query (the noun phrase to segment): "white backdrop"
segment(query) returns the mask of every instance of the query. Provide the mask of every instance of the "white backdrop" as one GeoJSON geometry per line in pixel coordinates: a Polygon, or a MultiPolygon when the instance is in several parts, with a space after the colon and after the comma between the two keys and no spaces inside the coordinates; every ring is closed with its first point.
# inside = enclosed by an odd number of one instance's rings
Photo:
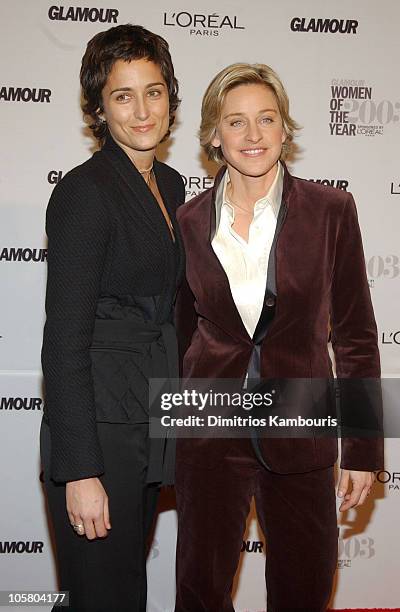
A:
{"type": "MultiPolygon", "coordinates": [[[[138,23],[164,36],[169,41],[182,96],[176,129],[160,156],[185,176],[188,199],[212,183],[213,168],[202,158],[197,139],[201,98],[208,83],[218,70],[234,61],[265,62],[277,70],[286,85],[294,118],[304,127],[298,139],[299,154],[291,169],[296,175],[313,180],[327,180],[354,193],[364,240],[366,264],[379,330],[383,375],[388,378],[400,376],[399,268],[400,175],[398,149],[399,141],[400,91],[398,75],[400,6],[397,0],[380,3],[363,0],[304,1],[236,0],[194,0],[142,3],[120,0],[54,5],[44,0],[2,2],[1,6],[0,71],[1,152],[0,177],[1,191],[0,258],[0,463],[1,485],[0,543],[0,589],[55,589],[55,572],[43,498],[39,481],[38,434],[42,404],[40,357],[46,274],[44,221],[46,205],[57,178],[90,156],[94,146],[84,127],[79,104],[79,67],[88,40],[97,32],[120,23],[138,23]]],[[[400,454],[398,440],[388,440],[386,468],[366,506],[341,518],[339,567],[332,607],[395,607],[400,605],[398,513],[400,496],[400,454]]],[[[173,611],[176,519],[170,498],[165,497],[149,559],[149,612],[173,611]]],[[[263,581],[264,544],[253,513],[250,517],[240,569],[237,575],[235,603],[238,611],[259,612],[266,609],[263,581]]]]}

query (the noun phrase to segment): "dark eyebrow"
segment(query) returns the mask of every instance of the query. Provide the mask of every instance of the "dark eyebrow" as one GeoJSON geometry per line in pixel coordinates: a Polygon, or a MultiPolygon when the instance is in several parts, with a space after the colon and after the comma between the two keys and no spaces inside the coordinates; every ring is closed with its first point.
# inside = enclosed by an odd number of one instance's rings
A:
{"type": "MultiPolygon", "coordinates": [[[[116,89],[115,89],[110,92],[110,95],[117,92],[128,92],[132,91],[132,88],[130,87],[121,87],[116,89]]],[[[165,83],[161,82],[154,82],[156,83],[151,83],[147,85],[146,84],[146,89],[149,88],[156,86],[160,86],[160,85],[164,87],[166,86],[165,83]]]]}
{"type": "Polygon", "coordinates": [[[113,93],[120,92],[125,92],[133,90],[129,87],[120,87],[122,88],[118,88],[111,91],[110,94],[111,96],[113,93]]]}
{"type": "Polygon", "coordinates": [[[148,88],[161,85],[161,86],[165,87],[166,85],[165,83],[161,82],[153,82],[155,83],[151,83],[146,86],[146,88],[148,88]]]}
{"type": "MultiPolygon", "coordinates": [[[[235,113],[231,113],[227,115],[224,116],[223,119],[226,119],[233,116],[242,116],[246,113],[237,112],[235,113]]],[[[276,114],[277,113],[276,109],[264,109],[259,111],[259,114],[267,112],[272,112],[276,114]]]]}

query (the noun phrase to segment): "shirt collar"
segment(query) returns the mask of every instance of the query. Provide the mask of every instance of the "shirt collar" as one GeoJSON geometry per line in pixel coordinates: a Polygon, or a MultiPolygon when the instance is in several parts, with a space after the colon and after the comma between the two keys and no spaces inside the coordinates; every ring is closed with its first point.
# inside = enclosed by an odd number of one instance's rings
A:
{"type": "MultiPolygon", "coordinates": [[[[281,204],[283,188],[283,177],[284,173],[282,164],[278,160],[278,168],[273,182],[267,193],[255,203],[255,209],[265,208],[266,206],[270,205],[276,218],[278,217],[279,211],[281,204]]],[[[230,206],[229,200],[227,197],[227,187],[230,181],[229,173],[229,169],[227,168],[222,180],[218,186],[215,199],[216,223],[216,232],[218,229],[221,216],[221,211],[224,204],[230,206]]]]}

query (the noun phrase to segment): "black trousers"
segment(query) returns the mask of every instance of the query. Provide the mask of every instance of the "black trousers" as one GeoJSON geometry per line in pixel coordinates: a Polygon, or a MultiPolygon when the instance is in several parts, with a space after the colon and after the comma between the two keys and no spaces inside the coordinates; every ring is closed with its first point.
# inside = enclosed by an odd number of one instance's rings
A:
{"type": "Polygon", "coordinates": [[[334,472],[332,467],[306,473],[282,475],[268,471],[257,461],[249,439],[215,440],[215,444],[227,444],[228,451],[218,465],[212,469],[185,463],[179,452],[176,468],[176,492],[178,515],[177,572],[177,592],[175,612],[234,612],[231,594],[233,579],[238,565],[246,522],[252,497],[255,497],[257,515],[267,543],[266,566],[266,577],[268,612],[324,612],[329,601],[337,559],[337,529],[334,472]]]}
{"type": "Polygon", "coordinates": [[[50,430],[47,424],[42,423],[41,434],[41,454],[47,500],[55,534],[59,577],[59,588],[70,593],[70,608],[54,606],[53,610],[80,612],[145,612],[147,587],[146,572],[146,545],[155,514],[159,489],[158,485],[146,485],[148,458],[148,424],[120,424],[98,423],[98,433],[105,460],[105,473],[100,479],[109,498],[110,518],[112,527],[106,538],[90,541],[84,536],[78,536],[71,527],[66,509],[65,484],[57,484],[49,478],[51,443],[50,430]]]}

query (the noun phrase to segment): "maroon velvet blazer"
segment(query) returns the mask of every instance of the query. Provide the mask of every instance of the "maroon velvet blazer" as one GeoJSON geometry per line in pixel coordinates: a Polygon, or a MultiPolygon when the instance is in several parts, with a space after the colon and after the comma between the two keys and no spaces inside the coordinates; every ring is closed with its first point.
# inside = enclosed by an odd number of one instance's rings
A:
{"type": "MultiPolygon", "coordinates": [[[[178,217],[186,252],[186,282],[180,290],[177,301],[176,315],[184,378],[244,378],[258,345],[260,377],[265,378],[332,378],[332,367],[327,345],[330,326],[338,378],[380,378],[380,362],[377,341],[377,332],[366,274],[362,243],[353,196],[343,191],[291,176],[285,166],[282,202],[270,257],[263,310],[253,338],[248,335],[231,295],[228,279],[211,245],[215,230],[215,193],[227,168],[223,167],[217,175],[214,186],[178,209],[178,217]]],[[[337,458],[337,439],[316,437],[305,439],[263,439],[261,443],[263,455],[271,470],[283,473],[304,472],[333,465],[337,458]]],[[[342,440],[341,468],[370,471],[383,468],[383,440],[346,438],[342,440]]],[[[177,460],[213,467],[228,447],[227,441],[202,440],[177,440],[177,460]]]]}

